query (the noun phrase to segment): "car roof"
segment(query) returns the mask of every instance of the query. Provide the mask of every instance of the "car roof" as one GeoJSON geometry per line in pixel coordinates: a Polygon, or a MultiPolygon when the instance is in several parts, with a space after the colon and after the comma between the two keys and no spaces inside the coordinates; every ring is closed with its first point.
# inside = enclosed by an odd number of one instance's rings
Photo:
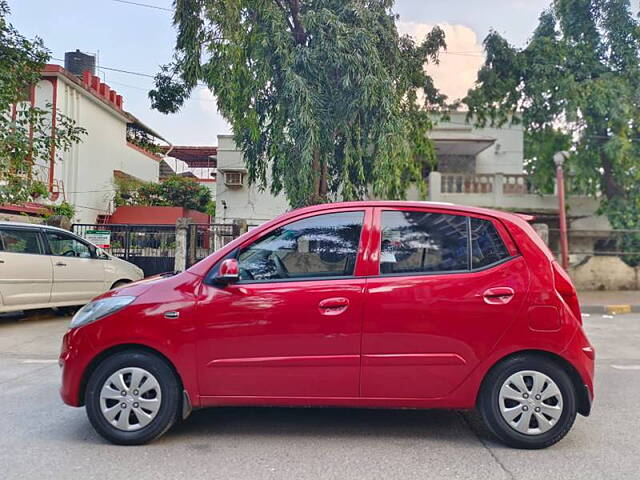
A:
{"type": "Polygon", "coordinates": [[[43,224],[17,222],[5,221],[0,221],[0,227],[14,227],[25,228],[44,229],[66,233],[74,233],[67,230],[61,228],[43,224]]]}
{"type": "Polygon", "coordinates": [[[326,210],[345,208],[385,207],[396,208],[406,207],[409,208],[420,208],[431,207],[439,210],[448,211],[466,214],[473,214],[484,215],[512,221],[516,219],[521,220],[526,219],[524,216],[513,213],[485,208],[460,205],[442,202],[418,201],[410,201],[369,200],[363,201],[329,203],[300,208],[284,214],[285,217],[294,216],[306,213],[319,212],[326,210]]]}

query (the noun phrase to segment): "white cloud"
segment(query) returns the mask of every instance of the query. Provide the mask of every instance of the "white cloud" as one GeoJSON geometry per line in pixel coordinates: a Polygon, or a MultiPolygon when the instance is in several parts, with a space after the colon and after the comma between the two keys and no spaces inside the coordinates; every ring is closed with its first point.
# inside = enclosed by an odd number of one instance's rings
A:
{"type": "MultiPolygon", "coordinates": [[[[427,65],[426,70],[433,78],[436,86],[452,100],[460,99],[466,96],[467,92],[473,85],[477,77],[477,73],[484,61],[483,48],[476,34],[469,26],[445,24],[438,24],[444,30],[448,53],[442,52],[439,65],[427,65]]],[[[434,25],[410,22],[398,21],[398,28],[400,33],[409,35],[419,42],[431,31],[434,25]]]]}

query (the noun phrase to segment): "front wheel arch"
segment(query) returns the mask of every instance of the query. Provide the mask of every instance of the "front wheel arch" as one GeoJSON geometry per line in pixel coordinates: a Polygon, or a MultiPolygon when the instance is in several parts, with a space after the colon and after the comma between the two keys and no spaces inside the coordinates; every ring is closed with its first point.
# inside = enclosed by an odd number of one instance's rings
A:
{"type": "Polygon", "coordinates": [[[569,376],[575,391],[578,413],[584,416],[589,416],[591,408],[591,402],[589,397],[589,393],[580,375],[573,365],[561,356],[544,350],[520,350],[509,354],[496,361],[494,364],[485,374],[476,395],[476,405],[477,405],[487,377],[497,366],[515,356],[529,355],[534,357],[543,358],[552,362],[565,371],[569,376]]]}
{"type": "Polygon", "coordinates": [[[163,361],[171,368],[179,383],[181,391],[185,388],[180,374],[171,360],[166,356],[157,350],[148,346],[141,344],[121,344],[109,348],[101,352],[93,358],[83,373],[79,391],[79,401],[78,406],[85,406],[85,395],[87,384],[93,373],[100,363],[111,355],[122,352],[143,352],[151,354],[163,361]]]}
{"type": "Polygon", "coordinates": [[[132,283],[132,281],[128,279],[120,279],[116,281],[111,285],[110,290],[123,286],[127,284],[132,283]]]}

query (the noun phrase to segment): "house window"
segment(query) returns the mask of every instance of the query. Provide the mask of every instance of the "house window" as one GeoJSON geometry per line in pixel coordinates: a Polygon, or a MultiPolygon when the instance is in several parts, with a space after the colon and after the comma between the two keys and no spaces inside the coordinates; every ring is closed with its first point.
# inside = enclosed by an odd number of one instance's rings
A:
{"type": "Polygon", "coordinates": [[[243,173],[235,171],[224,172],[225,178],[225,185],[230,186],[243,186],[243,173]]]}

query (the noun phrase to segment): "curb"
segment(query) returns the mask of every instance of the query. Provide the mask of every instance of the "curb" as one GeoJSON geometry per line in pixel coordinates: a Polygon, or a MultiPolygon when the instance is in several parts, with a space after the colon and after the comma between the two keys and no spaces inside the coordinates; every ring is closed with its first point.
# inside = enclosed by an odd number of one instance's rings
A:
{"type": "Polygon", "coordinates": [[[601,314],[616,315],[634,313],[640,312],[640,305],[621,304],[619,305],[587,305],[581,306],[582,313],[597,314],[601,314]]]}

